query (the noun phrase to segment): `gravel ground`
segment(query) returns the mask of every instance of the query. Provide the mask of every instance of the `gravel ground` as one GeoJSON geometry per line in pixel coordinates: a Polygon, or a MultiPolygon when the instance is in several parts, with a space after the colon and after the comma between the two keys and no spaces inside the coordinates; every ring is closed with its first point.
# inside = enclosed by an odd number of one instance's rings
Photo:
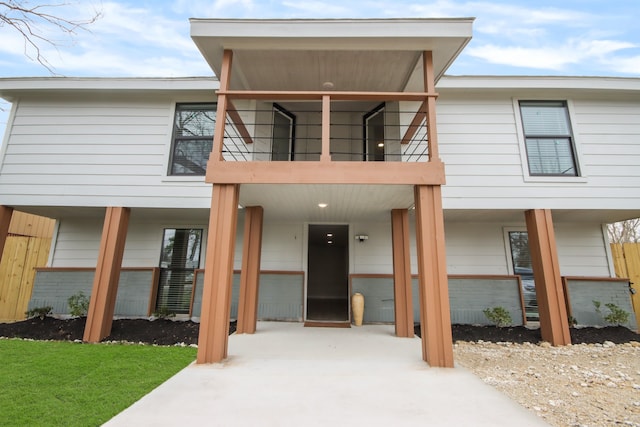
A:
{"type": "Polygon", "coordinates": [[[634,341],[617,345],[609,341],[599,344],[581,344],[562,347],[552,347],[546,343],[536,344],[525,343],[521,344],[459,341],[454,346],[454,356],[457,364],[470,370],[484,381],[498,389],[554,426],[640,426],[640,342],[634,341]]]}

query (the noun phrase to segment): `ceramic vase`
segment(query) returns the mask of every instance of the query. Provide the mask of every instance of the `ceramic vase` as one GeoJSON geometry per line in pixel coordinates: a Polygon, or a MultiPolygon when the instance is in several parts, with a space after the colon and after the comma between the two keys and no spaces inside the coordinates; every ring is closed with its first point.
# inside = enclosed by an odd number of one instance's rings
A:
{"type": "Polygon", "coordinates": [[[364,307],[364,295],[358,292],[352,295],[351,302],[351,306],[353,314],[353,319],[355,326],[361,326],[363,321],[364,307]]]}

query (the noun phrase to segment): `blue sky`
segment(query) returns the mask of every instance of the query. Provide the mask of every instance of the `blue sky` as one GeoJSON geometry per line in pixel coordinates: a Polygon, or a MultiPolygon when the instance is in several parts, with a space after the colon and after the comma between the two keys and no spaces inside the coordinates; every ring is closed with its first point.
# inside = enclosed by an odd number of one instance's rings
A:
{"type": "MultiPolygon", "coordinates": [[[[42,51],[57,74],[67,76],[205,76],[213,75],[189,37],[189,18],[386,18],[409,17],[475,17],[473,40],[447,73],[457,75],[568,75],[621,76],[640,77],[640,33],[637,22],[640,17],[640,1],[636,0],[539,0],[535,1],[491,0],[468,1],[462,0],[352,0],[346,1],[264,0],[89,0],[73,2],[69,5],[56,8],[55,13],[74,19],[88,18],[98,9],[102,17],[71,39],[54,32],[52,37],[59,43],[58,49],[44,45],[42,51]]],[[[0,27],[0,77],[51,76],[49,71],[31,59],[33,52],[26,50],[20,35],[5,26],[0,27]]],[[[0,112],[0,132],[4,129],[7,113],[4,105],[5,112],[0,112]]],[[[53,0],[41,3],[59,3],[53,0]]]]}

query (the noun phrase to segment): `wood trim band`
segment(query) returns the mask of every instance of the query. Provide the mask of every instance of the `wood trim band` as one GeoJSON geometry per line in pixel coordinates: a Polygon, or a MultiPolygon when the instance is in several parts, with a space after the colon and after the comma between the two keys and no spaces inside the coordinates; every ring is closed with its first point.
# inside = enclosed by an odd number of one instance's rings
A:
{"type": "MultiPolygon", "coordinates": [[[[304,276],[304,271],[281,270],[260,270],[260,275],[264,274],[287,275],[300,275],[304,276]]],[[[202,274],[206,271],[203,269],[196,269],[195,271],[196,275],[198,274],[202,274]]],[[[233,272],[235,274],[240,274],[242,270],[234,269],[233,272]]]]}
{"type": "Polygon", "coordinates": [[[563,280],[568,281],[574,280],[585,281],[589,281],[610,282],[629,282],[629,278],[618,278],[606,277],[584,276],[562,276],[563,280]]]}
{"type": "Polygon", "coordinates": [[[221,89],[215,93],[219,96],[227,96],[233,99],[266,100],[278,101],[285,100],[321,100],[325,97],[329,97],[333,101],[423,101],[427,98],[436,98],[440,95],[433,90],[422,92],[367,92],[345,91],[251,91],[223,90],[221,85],[221,89]]]}
{"type": "MultiPolygon", "coordinates": [[[[91,267],[38,267],[34,270],[44,272],[48,271],[55,272],[62,272],[85,271],[95,271],[95,268],[91,267]]],[[[158,267],[123,267],[119,270],[124,271],[152,271],[156,270],[160,271],[158,267]]]]}
{"type": "Polygon", "coordinates": [[[220,161],[210,160],[207,167],[206,182],[220,184],[363,184],[424,185],[441,185],[445,183],[444,163],[438,161],[420,162],[330,162],[323,161],[283,162],[252,161],[244,162],[220,161]]]}

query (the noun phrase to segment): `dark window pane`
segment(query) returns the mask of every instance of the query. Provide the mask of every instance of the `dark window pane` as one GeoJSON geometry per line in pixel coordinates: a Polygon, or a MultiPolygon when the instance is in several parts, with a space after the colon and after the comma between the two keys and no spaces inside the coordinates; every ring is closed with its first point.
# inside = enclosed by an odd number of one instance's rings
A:
{"type": "Polygon", "coordinates": [[[216,117],[216,104],[177,104],[174,125],[171,164],[169,169],[169,175],[205,175],[207,162],[211,151],[216,117]]]}
{"type": "Polygon", "coordinates": [[[541,136],[551,136],[570,135],[569,121],[564,103],[560,102],[522,102],[521,109],[524,131],[526,135],[530,136],[534,135],[541,136]]]}
{"type": "Polygon", "coordinates": [[[576,174],[571,147],[571,142],[569,138],[537,139],[527,138],[526,142],[527,154],[531,174],[536,175],[570,175],[575,176],[576,174]]]}
{"type": "Polygon", "coordinates": [[[165,229],[164,233],[160,265],[161,270],[157,296],[156,309],[179,314],[189,312],[195,271],[199,266],[202,234],[202,229],[165,229]]]}
{"type": "Polygon", "coordinates": [[[192,139],[188,140],[174,140],[174,147],[171,175],[182,175],[186,174],[199,175],[205,175],[206,171],[206,166],[212,147],[212,139],[192,139]]]}
{"type": "Polygon", "coordinates": [[[527,320],[538,320],[538,306],[529,248],[528,243],[528,236],[527,232],[514,231],[516,232],[509,232],[509,238],[514,274],[520,275],[521,279],[523,296],[525,304],[525,309],[527,320]]]}

